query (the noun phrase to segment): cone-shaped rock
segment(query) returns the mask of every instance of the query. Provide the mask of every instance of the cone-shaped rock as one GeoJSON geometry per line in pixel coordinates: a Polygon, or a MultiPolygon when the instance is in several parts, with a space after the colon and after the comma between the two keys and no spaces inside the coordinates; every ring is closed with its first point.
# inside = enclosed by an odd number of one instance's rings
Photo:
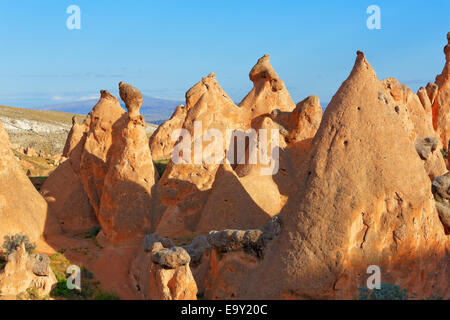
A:
{"type": "Polygon", "coordinates": [[[450,137],[450,31],[447,35],[447,39],[448,43],[445,47],[444,50],[446,61],[444,68],[441,74],[436,77],[437,90],[436,97],[434,100],[432,108],[433,110],[433,119],[434,127],[438,134],[445,149],[448,150],[449,143],[450,137]]]}
{"type": "Polygon", "coordinates": [[[213,73],[204,78],[186,93],[186,102],[187,114],[182,128],[189,134],[176,145],[174,153],[182,155],[178,164],[171,161],[158,185],[158,197],[160,201],[157,215],[155,216],[157,227],[156,231],[163,236],[177,236],[195,231],[199,216],[206,202],[215,179],[216,173],[220,165],[219,161],[224,159],[227,146],[226,137],[227,130],[234,130],[245,127],[241,117],[241,111],[219,85],[213,73]],[[208,129],[211,134],[219,133],[218,141],[213,137],[205,137],[208,129]],[[182,145],[188,146],[190,150],[179,151],[182,145]],[[206,160],[201,156],[207,154],[213,156],[206,160]],[[210,145],[214,146],[210,152],[205,151],[210,145]]]}
{"type": "MultiPolygon", "coordinates": [[[[400,117],[403,127],[408,134],[412,143],[416,145],[423,143],[424,139],[434,139],[437,135],[433,128],[431,108],[431,103],[425,89],[420,89],[418,95],[414,94],[407,86],[400,83],[395,78],[389,78],[381,81],[394,100],[395,105],[394,110],[400,117]]],[[[431,150],[430,154],[426,157],[421,156],[428,174],[431,179],[442,175],[447,171],[441,151],[443,145],[439,142],[436,147],[431,150]]]]}
{"type": "Polygon", "coordinates": [[[244,111],[244,118],[251,119],[263,114],[270,114],[274,109],[278,109],[282,111],[291,111],[295,108],[295,104],[291,98],[283,82],[274,70],[269,61],[270,59],[269,55],[264,55],[251,70],[249,76],[254,86],[250,92],[242,101],[239,105],[244,111]]]}
{"type": "Polygon", "coordinates": [[[47,210],[47,205],[45,201],[37,191],[28,178],[10,148],[9,136],[0,123],[0,222],[0,241],[3,241],[4,236],[9,235],[11,236],[20,233],[27,235],[33,243],[38,240],[43,234],[46,226],[47,210]]]}
{"type": "Polygon", "coordinates": [[[110,165],[110,162],[118,152],[113,148],[113,142],[121,140],[120,136],[125,122],[128,117],[122,107],[120,106],[119,101],[106,90],[102,90],[100,99],[88,116],[89,129],[82,154],[80,166],[83,185],[96,214],[98,214],[104,185],[104,180],[110,165]]]}
{"type": "Polygon", "coordinates": [[[111,161],[104,180],[98,217],[103,232],[111,243],[128,243],[141,241],[150,228],[151,200],[152,189],[157,179],[145,130],[145,120],[138,112],[142,104],[142,95],[137,88],[121,82],[119,86],[121,97],[125,103],[128,113],[123,127],[117,135],[113,136],[112,147],[115,153],[110,153],[111,161]]]}
{"type": "Polygon", "coordinates": [[[87,120],[81,125],[77,124],[75,119],[73,119],[73,125],[66,141],[63,157],[67,158],[60,164],[56,170],[52,172],[41,188],[40,192],[44,197],[48,204],[49,215],[56,218],[64,232],[73,233],[89,230],[98,224],[95,214],[83,185],[80,170],[81,157],[83,152],[86,139],[86,134],[89,129],[89,125],[87,120]]]}
{"type": "Polygon", "coordinates": [[[175,110],[170,119],[159,126],[157,130],[153,134],[150,139],[150,146],[153,159],[156,160],[170,159],[176,141],[172,140],[172,135],[177,129],[181,129],[186,117],[187,110],[184,105],[179,105],[175,110]]]}
{"type": "MultiPolygon", "coordinates": [[[[290,298],[294,299],[329,298],[353,298],[358,292],[357,288],[365,286],[367,278],[366,269],[373,264],[382,268],[382,282],[391,282],[408,289],[422,296],[438,295],[448,297],[448,256],[445,251],[446,239],[443,226],[439,219],[431,192],[431,183],[414,147],[395,110],[395,104],[362,53],[358,52],[355,65],[349,77],[342,85],[326,109],[322,122],[313,142],[312,150],[298,181],[297,196],[290,198],[280,217],[284,226],[279,237],[271,243],[261,263],[241,276],[241,286],[231,293],[237,298],[290,298]]],[[[225,276],[216,279],[217,289],[209,294],[214,298],[220,298],[231,292],[224,293],[222,281],[225,276]]]]}

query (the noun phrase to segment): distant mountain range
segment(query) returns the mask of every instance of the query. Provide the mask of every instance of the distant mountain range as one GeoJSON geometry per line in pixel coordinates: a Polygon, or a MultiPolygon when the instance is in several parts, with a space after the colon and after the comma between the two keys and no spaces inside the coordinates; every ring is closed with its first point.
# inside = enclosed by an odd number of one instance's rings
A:
{"type": "MultiPolygon", "coordinates": [[[[157,124],[169,119],[177,105],[184,104],[184,101],[169,100],[151,97],[149,96],[144,96],[144,101],[141,110],[141,114],[144,115],[146,121],[157,124]]],[[[89,113],[98,101],[98,99],[92,99],[90,100],[86,100],[45,106],[38,109],[42,110],[53,111],[60,111],[69,113],[73,113],[85,115],[89,113]]],[[[125,108],[124,103],[120,104],[125,108]]]]}

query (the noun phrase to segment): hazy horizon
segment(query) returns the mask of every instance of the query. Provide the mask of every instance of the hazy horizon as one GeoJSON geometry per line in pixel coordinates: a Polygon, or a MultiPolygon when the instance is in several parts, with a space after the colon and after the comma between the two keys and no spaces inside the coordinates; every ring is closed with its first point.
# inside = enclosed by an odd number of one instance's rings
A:
{"type": "Polygon", "coordinates": [[[234,101],[240,101],[250,90],[252,86],[247,74],[260,56],[270,54],[273,67],[282,79],[295,102],[313,94],[319,96],[321,102],[328,102],[348,75],[354,62],[356,50],[362,50],[380,78],[394,77],[414,91],[432,81],[442,70],[444,63],[443,49],[450,26],[448,16],[450,1],[436,0],[432,7],[417,1],[349,1],[345,3],[282,1],[229,1],[225,3],[196,1],[129,1],[125,4],[105,1],[42,1],[38,3],[28,0],[19,7],[14,2],[0,3],[0,36],[7,49],[0,52],[2,63],[0,83],[0,105],[35,108],[98,98],[100,89],[106,89],[117,95],[117,85],[122,80],[137,86],[145,95],[168,100],[183,101],[185,92],[203,77],[214,71],[221,86],[234,101]],[[66,25],[68,6],[75,4],[81,8],[81,30],[69,30],[66,25]],[[381,30],[369,30],[366,25],[368,6],[374,4],[381,8],[381,30]]]}

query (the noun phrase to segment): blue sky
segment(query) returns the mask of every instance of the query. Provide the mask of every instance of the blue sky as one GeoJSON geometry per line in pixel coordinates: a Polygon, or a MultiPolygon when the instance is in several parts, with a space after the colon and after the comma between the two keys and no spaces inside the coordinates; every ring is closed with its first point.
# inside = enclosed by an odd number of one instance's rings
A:
{"type": "Polygon", "coordinates": [[[149,0],[108,1],[104,0],[15,0],[0,0],[0,104],[24,107],[34,107],[96,97],[100,89],[108,89],[115,92],[119,81],[126,81],[136,86],[147,95],[171,99],[183,100],[185,91],[210,72],[215,72],[221,86],[236,101],[240,101],[252,87],[247,74],[259,57],[267,53],[271,55],[271,63],[285,83],[296,102],[312,94],[318,95],[323,102],[329,101],[351,69],[358,49],[364,51],[380,78],[395,77],[415,90],[435,78],[444,66],[443,46],[446,42],[446,34],[450,29],[450,0],[416,1],[363,1],[326,1],[208,0],[163,1],[149,0]],[[367,7],[374,4],[381,8],[381,30],[370,30],[366,27],[367,7]],[[74,4],[81,8],[81,30],[66,29],[67,7],[74,4]]]}

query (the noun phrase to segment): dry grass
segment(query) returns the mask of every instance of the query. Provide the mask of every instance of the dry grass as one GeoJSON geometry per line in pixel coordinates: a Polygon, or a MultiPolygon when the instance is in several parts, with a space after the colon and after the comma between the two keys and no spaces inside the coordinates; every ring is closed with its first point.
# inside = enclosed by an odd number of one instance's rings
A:
{"type": "Polygon", "coordinates": [[[72,125],[72,118],[74,115],[80,124],[87,116],[57,111],[43,111],[27,109],[5,106],[0,106],[0,116],[9,117],[7,118],[24,119],[34,121],[51,124],[59,124],[72,125]]]}

